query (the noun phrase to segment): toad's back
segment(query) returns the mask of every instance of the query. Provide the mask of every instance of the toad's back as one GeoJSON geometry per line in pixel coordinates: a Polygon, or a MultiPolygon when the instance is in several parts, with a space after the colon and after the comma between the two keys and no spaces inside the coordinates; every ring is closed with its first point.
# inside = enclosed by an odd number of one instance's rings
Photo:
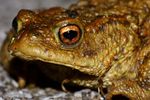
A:
{"type": "Polygon", "coordinates": [[[150,51],[150,39],[149,41],[150,33],[149,34],[150,21],[149,10],[150,4],[148,0],[120,0],[80,0],[77,4],[73,4],[70,8],[66,9],[58,7],[52,8],[46,10],[34,12],[29,10],[21,10],[16,17],[13,22],[13,29],[10,33],[10,38],[11,42],[9,46],[9,51],[14,55],[27,60],[39,60],[46,65],[40,67],[46,75],[55,80],[62,81],[69,77],[70,82],[83,86],[96,88],[98,87],[103,88],[107,88],[108,92],[106,98],[110,99],[114,95],[122,95],[132,99],[146,99],[150,97],[150,91],[149,75],[150,65],[149,61],[150,57],[149,53],[150,51]],[[56,68],[58,73],[67,73],[67,74],[51,75],[56,73],[56,68]],[[57,65],[50,66],[50,63],[59,64],[57,65]],[[99,85],[97,80],[100,80],[100,87],[99,85]],[[132,84],[136,86],[132,88],[132,84]],[[73,72],[75,74],[68,74],[73,72]],[[130,87],[130,90],[126,90],[130,87]],[[74,69],[74,72],[71,70],[74,69]],[[144,94],[141,96],[140,94],[144,94]]]}

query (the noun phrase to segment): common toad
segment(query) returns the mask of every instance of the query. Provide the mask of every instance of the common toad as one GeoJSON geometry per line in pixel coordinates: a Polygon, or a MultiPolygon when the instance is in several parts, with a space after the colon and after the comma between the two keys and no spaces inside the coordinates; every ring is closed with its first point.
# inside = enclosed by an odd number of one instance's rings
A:
{"type": "Polygon", "coordinates": [[[71,83],[91,88],[99,88],[101,94],[105,96],[106,100],[113,99],[120,97],[125,99],[138,100],[150,100],[150,30],[149,32],[150,24],[150,0],[81,0],[77,3],[72,5],[67,9],[56,7],[48,9],[36,11],[26,10],[20,10],[18,14],[13,21],[13,27],[8,36],[6,42],[5,42],[1,51],[1,60],[5,68],[9,71],[8,62],[15,56],[27,60],[37,60],[37,62],[42,61],[42,64],[39,64],[41,69],[48,77],[58,81],[65,82],[67,80],[71,83]],[[59,65],[54,65],[51,69],[50,63],[58,64],[59,65]],[[10,56],[7,50],[8,46],[9,51],[13,56],[10,56]]]}

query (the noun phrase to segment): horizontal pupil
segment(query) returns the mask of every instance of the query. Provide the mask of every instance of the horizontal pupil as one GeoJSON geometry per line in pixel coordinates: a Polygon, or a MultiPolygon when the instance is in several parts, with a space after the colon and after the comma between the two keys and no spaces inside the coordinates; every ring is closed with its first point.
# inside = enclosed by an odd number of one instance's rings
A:
{"type": "Polygon", "coordinates": [[[64,33],[63,34],[64,38],[71,40],[70,41],[74,38],[76,38],[78,33],[75,31],[71,30],[69,31],[68,31],[64,33]]]}

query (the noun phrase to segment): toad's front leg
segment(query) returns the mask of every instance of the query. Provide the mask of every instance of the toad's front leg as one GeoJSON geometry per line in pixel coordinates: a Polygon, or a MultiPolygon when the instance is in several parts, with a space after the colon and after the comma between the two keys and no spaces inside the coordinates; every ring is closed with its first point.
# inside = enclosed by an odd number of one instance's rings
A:
{"type": "Polygon", "coordinates": [[[113,85],[108,87],[108,94],[106,94],[106,100],[149,100],[150,98],[150,91],[142,87],[135,81],[123,79],[118,81],[117,80],[114,84],[113,82],[113,85]]]}
{"type": "MultiPolygon", "coordinates": [[[[122,78],[119,80],[113,81],[111,86],[108,86],[108,90],[106,96],[106,100],[113,100],[111,99],[115,100],[119,98],[121,98],[121,100],[150,100],[150,52],[148,52],[147,53],[148,54],[144,56],[144,59],[142,63],[138,68],[137,75],[136,79],[132,80],[133,79],[122,78]]],[[[146,48],[144,52],[148,51],[148,50],[148,49],[150,47],[146,48]]]]}
{"type": "Polygon", "coordinates": [[[131,80],[123,79],[113,82],[113,85],[109,87],[108,88],[108,94],[106,96],[106,100],[108,100],[113,99],[113,100],[120,97],[121,99],[122,100],[122,98],[124,98],[128,100],[128,99],[135,100],[150,100],[150,60],[149,58],[146,58],[146,59],[143,64],[143,65],[139,67],[138,72],[138,76],[137,80],[131,80]]]}

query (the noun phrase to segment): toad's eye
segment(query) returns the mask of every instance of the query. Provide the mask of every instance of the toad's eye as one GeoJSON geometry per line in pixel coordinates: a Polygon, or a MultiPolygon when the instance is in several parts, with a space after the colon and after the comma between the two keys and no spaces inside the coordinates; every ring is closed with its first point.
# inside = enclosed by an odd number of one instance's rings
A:
{"type": "Polygon", "coordinates": [[[15,31],[16,32],[20,31],[22,27],[22,22],[20,20],[19,21],[17,17],[15,17],[12,22],[12,26],[15,31]]]}
{"type": "Polygon", "coordinates": [[[12,26],[15,31],[19,28],[18,27],[17,17],[15,17],[12,22],[12,26]]]}
{"type": "Polygon", "coordinates": [[[68,46],[72,46],[78,44],[78,43],[81,39],[82,35],[82,32],[80,28],[76,25],[65,25],[67,26],[62,26],[64,27],[60,28],[58,33],[59,39],[63,45],[68,46]]]}

